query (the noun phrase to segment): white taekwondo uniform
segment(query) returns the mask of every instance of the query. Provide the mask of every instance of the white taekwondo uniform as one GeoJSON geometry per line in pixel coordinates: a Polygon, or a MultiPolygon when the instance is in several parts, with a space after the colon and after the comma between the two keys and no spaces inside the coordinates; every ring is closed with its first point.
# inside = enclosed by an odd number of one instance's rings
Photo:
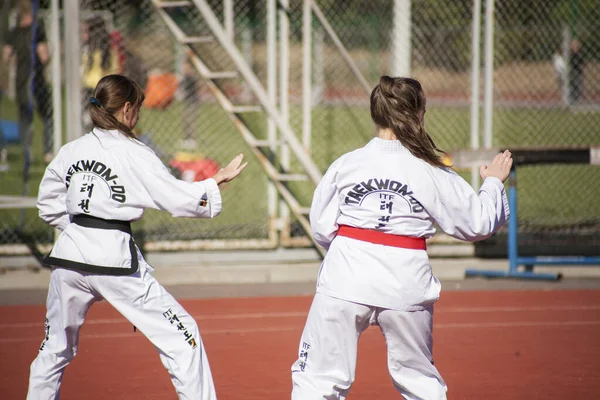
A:
{"type": "Polygon", "coordinates": [[[319,272],[317,290],[299,346],[299,357],[292,367],[293,400],[344,399],[354,379],[358,337],[370,325],[379,325],[387,342],[389,371],[396,387],[406,399],[446,399],[446,385],[433,364],[432,351],[432,326],[433,304],[440,296],[440,283],[432,273],[426,251],[377,244],[337,234],[340,227],[349,226],[387,234],[426,239],[435,235],[434,222],[449,235],[462,240],[475,241],[489,237],[507,221],[509,214],[508,202],[502,182],[496,178],[486,178],[477,194],[466,181],[450,169],[434,167],[415,157],[399,141],[374,138],[364,147],[343,155],[331,165],[316,189],[310,212],[312,233],[316,241],[328,251],[319,272]]]}
{"type": "MultiPolygon", "coordinates": [[[[154,270],[146,262],[131,236],[130,222],[141,218],[145,208],[165,210],[177,217],[213,218],[221,212],[221,195],[214,179],[191,183],[176,179],[149,147],[114,130],[110,131],[95,128],[92,132],[66,144],[48,166],[40,184],[37,205],[41,219],[62,231],[46,261],[53,268],[47,297],[46,334],[37,357],[31,365],[28,399],[57,399],[64,369],[77,353],[79,331],[89,308],[95,301],[105,299],[121,313],[151,341],[159,351],[161,360],[168,371],[180,399],[216,399],[210,368],[196,322],[183,308],[150,274],[154,270]]],[[[130,371],[124,371],[124,380],[130,371]]]]}

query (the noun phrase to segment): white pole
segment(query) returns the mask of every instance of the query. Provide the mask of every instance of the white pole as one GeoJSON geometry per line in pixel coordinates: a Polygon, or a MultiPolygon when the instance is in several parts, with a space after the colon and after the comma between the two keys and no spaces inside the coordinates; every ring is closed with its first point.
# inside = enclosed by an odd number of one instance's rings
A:
{"type": "MultiPolygon", "coordinates": [[[[275,105],[277,100],[277,88],[276,53],[276,18],[277,14],[276,7],[276,0],[267,0],[267,85],[268,99],[271,104],[275,105]]],[[[268,213],[271,221],[275,221],[277,208],[277,194],[275,186],[270,181],[267,188],[268,200],[268,213]]],[[[269,143],[271,152],[275,153],[277,148],[276,142],[277,136],[276,126],[273,120],[268,117],[267,136],[269,143]]]]}
{"type": "Polygon", "coordinates": [[[485,68],[484,95],[484,136],[483,140],[484,144],[484,148],[488,149],[492,147],[493,107],[493,95],[494,85],[493,81],[494,67],[494,34],[493,30],[494,26],[494,0],[486,0],[485,17],[485,68]]]}
{"type": "Polygon", "coordinates": [[[59,29],[60,23],[59,0],[52,0],[51,5],[51,15],[52,23],[50,35],[52,46],[52,51],[51,68],[52,74],[53,128],[53,153],[56,155],[62,145],[62,98],[61,65],[60,40],[60,33],[59,29]]]}
{"type": "MultiPolygon", "coordinates": [[[[252,42],[252,29],[248,23],[245,23],[241,29],[240,46],[242,56],[249,66],[253,65],[252,42]]],[[[251,101],[251,90],[247,83],[243,83],[242,86],[241,97],[242,101],[246,103],[251,101]]],[[[232,47],[234,42],[231,42],[232,47]]]]}
{"type": "MultiPolygon", "coordinates": [[[[317,105],[321,103],[325,85],[325,68],[324,53],[325,49],[324,42],[325,35],[323,29],[319,28],[314,30],[314,82],[314,87],[312,97],[312,104],[317,105]]],[[[310,149],[311,147],[311,141],[309,137],[307,142],[304,143],[305,148],[310,149]]]]}
{"type": "MultiPolygon", "coordinates": [[[[275,106],[277,99],[277,82],[276,59],[276,0],[267,0],[267,89],[269,102],[275,106]]],[[[268,121],[268,139],[270,143],[271,150],[275,151],[276,129],[274,121],[270,118],[268,121]]]]}
{"type": "MultiPolygon", "coordinates": [[[[480,145],[479,136],[479,118],[480,96],[479,87],[480,89],[480,45],[481,23],[481,0],[473,0],[473,7],[472,42],[472,59],[471,82],[471,149],[478,149],[480,145]]],[[[471,167],[471,184],[473,188],[478,189],[480,182],[480,177],[477,167],[471,167]]]]}
{"type": "Polygon", "coordinates": [[[411,73],[411,0],[394,0],[394,13],[393,17],[394,23],[392,35],[392,47],[393,51],[391,71],[393,76],[398,76],[409,77],[411,73]]]}
{"type": "MultiPolygon", "coordinates": [[[[279,75],[280,111],[284,124],[289,124],[289,30],[289,18],[287,12],[289,5],[289,0],[280,0],[281,7],[279,11],[280,23],[280,33],[279,37],[280,47],[279,75]]],[[[286,201],[282,199],[280,203],[280,217],[282,222],[281,231],[281,238],[285,239],[291,236],[290,229],[290,211],[286,201]]],[[[282,167],[287,171],[290,167],[290,150],[288,145],[284,143],[281,146],[280,158],[282,167]]]]}
{"type": "Polygon", "coordinates": [[[233,0],[224,0],[224,25],[227,35],[231,42],[235,41],[234,40],[234,17],[233,0]]]}
{"type": "MultiPolygon", "coordinates": [[[[303,145],[310,142],[311,130],[311,108],[312,104],[311,71],[312,66],[311,49],[312,29],[311,25],[312,19],[311,6],[312,0],[304,0],[303,5],[303,62],[302,85],[302,104],[303,116],[302,139],[303,145]]],[[[307,151],[309,150],[305,147],[307,151]]]]}
{"type": "Polygon", "coordinates": [[[74,140],[82,134],[82,126],[81,119],[82,115],[81,106],[80,58],[81,57],[80,50],[79,0],[69,2],[70,6],[64,6],[64,25],[65,47],[65,66],[66,100],[68,105],[67,110],[67,142],[74,140]]]}

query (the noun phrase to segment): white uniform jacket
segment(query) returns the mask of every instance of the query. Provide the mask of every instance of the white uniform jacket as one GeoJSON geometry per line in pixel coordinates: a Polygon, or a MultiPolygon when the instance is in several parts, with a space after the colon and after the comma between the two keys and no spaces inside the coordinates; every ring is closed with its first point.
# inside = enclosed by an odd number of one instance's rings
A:
{"type": "Polygon", "coordinates": [[[140,220],[146,207],[167,211],[176,217],[196,217],[213,218],[221,212],[221,196],[216,182],[212,179],[191,183],[176,179],[149,147],[139,141],[127,137],[116,130],[110,131],[95,128],[93,131],[63,146],[53,161],[48,165],[39,187],[37,205],[41,219],[62,231],[46,261],[49,265],[96,273],[119,275],[131,274],[137,271],[139,251],[131,238],[129,222],[140,220]],[[99,224],[101,229],[92,226],[99,224]]]}
{"type": "Polygon", "coordinates": [[[469,184],[452,170],[433,167],[412,155],[399,141],[374,138],[364,147],[343,155],[331,165],[316,189],[310,212],[312,233],[316,241],[328,251],[319,273],[317,292],[350,301],[380,307],[408,311],[421,309],[439,298],[440,283],[433,275],[426,251],[400,248],[374,244],[342,236],[336,236],[339,226],[344,225],[381,231],[386,233],[427,239],[435,234],[434,222],[450,236],[467,241],[477,241],[489,237],[505,223],[509,216],[508,200],[502,182],[496,178],[485,178],[478,195],[469,184]]]}

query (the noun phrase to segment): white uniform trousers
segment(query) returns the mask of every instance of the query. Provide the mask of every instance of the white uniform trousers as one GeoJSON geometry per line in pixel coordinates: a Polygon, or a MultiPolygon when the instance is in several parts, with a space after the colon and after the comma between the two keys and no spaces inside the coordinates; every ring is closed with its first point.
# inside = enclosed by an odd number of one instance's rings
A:
{"type": "Polygon", "coordinates": [[[447,386],[433,364],[432,351],[432,341],[433,307],[420,311],[407,312],[369,306],[338,299],[317,292],[314,298],[301,339],[299,349],[299,357],[292,367],[292,379],[293,383],[292,400],[345,399],[355,378],[358,343],[361,333],[371,325],[379,325],[386,341],[388,356],[388,369],[397,390],[408,400],[441,400],[446,399],[447,386]]]}
{"type": "Polygon", "coordinates": [[[179,399],[208,400],[217,399],[211,372],[196,322],[183,308],[151,275],[141,263],[139,271],[132,275],[120,276],[94,275],[58,268],[52,270],[47,300],[46,335],[39,352],[30,369],[28,400],[39,400],[58,399],[62,379],[65,368],[77,353],[79,332],[89,308],[96,301],[105,299],[144,334],[158,350],[163,364],[169,373],[179,399]]]}

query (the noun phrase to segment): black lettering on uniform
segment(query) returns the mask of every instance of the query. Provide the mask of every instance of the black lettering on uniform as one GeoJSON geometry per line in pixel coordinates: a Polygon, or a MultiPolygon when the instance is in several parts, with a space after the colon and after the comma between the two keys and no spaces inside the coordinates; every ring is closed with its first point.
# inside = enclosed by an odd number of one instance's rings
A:
{"type": "Polygon", "coordinates": [[[400,189],[397,190],[398,193],[403,196],[407,196],[413,194],[413,193],[411,190],[409,193],[407,185],[403,185],[400,189]]]}
{"type": "Polygon", "coordinates": [[[107,168],[106,171],[100,176],[107,182],[111,181],[118,178],[118,176],[116,175],[110,176],[111,172],[111,168],[107,168]]]}
{"type": "Polygon", "coordinates": [[[91,171],[96,161],[94,160],[81,160],[82,166],[84,171],[91,171]]]}
{"type": "Polygon", "coordinates": [[[74,174],[75,171],[74,170],[72,165],[71,168],[70,166],[67,172],[67,175],[71,175],[74,174]]]}
{"type": "Polygon", "coordinates": [[[413,205],[412,208],[412,212],[418,213],[424,211],[424,209],[422,205],[413,197],[411,196],[409,200],[409,202],[413,205]]]}
{"type": "Polygon", "coordinates": [[[361,195],[363,195],[367,193],[365,189],[362,186],[361,188],[361,184],[358,184],[354,186],[352,190],[361,195]]]}
{"type": "Polygon", "coordinates": [[[389,179],[385,180],[380,180],[374,179],[376,185],[379,190],[387,190],[388,188],[389,183],[389,179]]]}
{"type": "Polygon", "coordinates": [[[102,174],[106,169],[107,168],[104,164],[100,162],[96,162],[92,169],[92,173],[93,172],[101,176],[102,176],[102,174]]]}
{"type": "Polygon", "coordinates": [[[347,196],[345,199],[345,203],[348,204],[359,204],[359,201],[354,200],[347,196]]]}
{"type": "Polygon", "coordinates": [[[77,161],[77,163],[73,164],[72,167],[73,168],[75,172],[81,172],[81,167],[79,165],[80,161],[77,161]]]}
{"type": "Polygon", "coordinates": [[[111,198],[116,201],[120,203],[125,203],[126,199],[126,197],[124,194],[114,193],[116,194],[112,194],[111,198]]]}
{"type": "Polygon", "coordinates": [[[372,192],[373,191],[377,189],[371,185],[371,183],[373,180],[374,179],[369,179],[368,182],[361,182],[361,184],[368,192],[372,192]]]}
{"type": "Polygon", "coordinates": [[[358,203],[362,198],[362,195],[352,191],[348,193],[348,196],[353,198],[357,200],[358,203]]]}
{"type": "Polygon", "coordinates": [[[395,192],[400,188],[402,184],[399,182],[395,181],[391,181],[389,185],[389,190],[395,192]]]}
{"type": "Polygon", "coordinates": [[[125,190],[124,186],[120,185],[116,185],[118,186],[112,186],[111,189],[113,193],[125,194],[125,190]]]}

